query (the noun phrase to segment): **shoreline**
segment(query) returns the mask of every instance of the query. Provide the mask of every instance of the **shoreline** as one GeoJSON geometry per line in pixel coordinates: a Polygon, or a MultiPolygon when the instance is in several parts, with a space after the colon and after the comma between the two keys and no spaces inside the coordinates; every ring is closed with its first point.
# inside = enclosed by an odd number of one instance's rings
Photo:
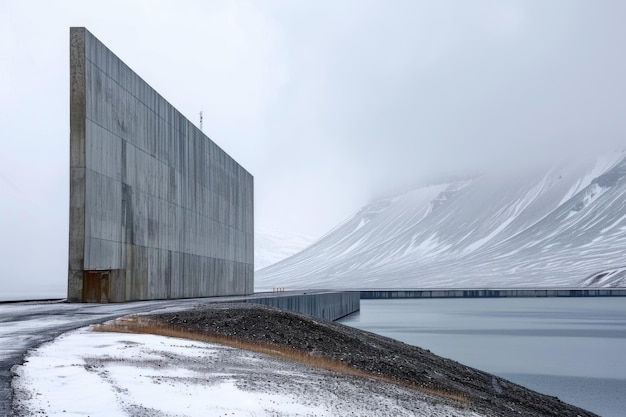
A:
{"type": "Polygon", "coordinates": [[[119,322],[109,330],[118,331],[126,325],[126,331],[168,335],[170,331],[179,335],[186,334],[192,339],[211,341],[257,351],[286,359],[365,378],[375,379],[407,387],[422,393],[437,396],[438,400],[459,409],[471,410],[482,415],[515,416],[523,415],[546,416],[596,416],[593,413],[565,403],[556,398],[541,394],[501,378],[435,355],[428,351],[388,338],[335,323],[268,307],[243,303],[231,304],[221,303],[173,313],[138,316],[142,320],[119,322]]]}

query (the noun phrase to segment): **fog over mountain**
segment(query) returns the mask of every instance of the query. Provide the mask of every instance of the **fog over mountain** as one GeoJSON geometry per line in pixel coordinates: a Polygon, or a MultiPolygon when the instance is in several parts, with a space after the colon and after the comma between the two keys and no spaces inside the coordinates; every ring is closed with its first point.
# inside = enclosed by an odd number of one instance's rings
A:
{"type": "Polygon", "coordinates": [[[255,271],[278,262],[301,251],[314,242],[314,238],[310,236],[302,234],[278,232],[264,229],[255,229],[254,256],[255,271]]]}
{"type": "Polygon", "coordinates": [[[566,153],[576,158],[622,147],[626,136],[626,2],[622,0],[497,1],[493,0],[415,0],[219,1],[189,0],[182,2],[159,0],[90,2],[79,0],[0,0],[0,151],[0,269],[1,297],[64,297],[67,278],[69,190],[69,26],[85,26],[192,122],[197,123],[202,110],[204,132],[255,177],[255,225],[278,233],[320,236],[368,202],[407,191],[452,173],[448,178],[518,166],[517,173],[532,165],[534,170],[566,153]]]}
{"type": "Polygon", "coordinates": [[[379,199],[366,206],[307,249],[283,261],[257,272],[256,283],[258,288],[278,287],[321,288],[326,287],[373,288],[564,286],[626,286],[626,152],[621,151],[583,160],[562,162],[545,167],[535,166],[485,174],[421,186],[391,197],[379,199]]]}

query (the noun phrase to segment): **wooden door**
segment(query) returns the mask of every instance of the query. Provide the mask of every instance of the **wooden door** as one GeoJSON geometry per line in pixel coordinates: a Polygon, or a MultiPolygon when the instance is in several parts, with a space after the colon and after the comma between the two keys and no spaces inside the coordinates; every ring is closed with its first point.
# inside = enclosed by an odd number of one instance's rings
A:
{"type": "Polygon", "coordinates": [[[109,293],[110,271],[83,271],[83,283],[82,302],[101,303],[109,303],[109,293]]]}

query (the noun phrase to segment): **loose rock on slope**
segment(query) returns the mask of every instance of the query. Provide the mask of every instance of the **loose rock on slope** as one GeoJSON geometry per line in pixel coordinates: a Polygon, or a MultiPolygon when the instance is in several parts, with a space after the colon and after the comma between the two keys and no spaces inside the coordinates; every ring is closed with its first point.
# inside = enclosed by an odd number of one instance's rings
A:
{"type": "Polygon", "coordinates": [[[454,403],[450,398],[465,399],[456,404],[486,415],[514,416],[594,416],[595,414],[562,402],[557,398],[541,394],[490,374],[435,355],[429,351],[388,338],[339,324],[316,319],[309,316],[252,304],[217,304],[213,306],[174,313],[155,315],[150,317],[168,325],[208,334],[220,335],[280,347],[286,347],[339,361],[370,376],[392,381],[431,393],[440,393],[443,400],[454,403]]]}

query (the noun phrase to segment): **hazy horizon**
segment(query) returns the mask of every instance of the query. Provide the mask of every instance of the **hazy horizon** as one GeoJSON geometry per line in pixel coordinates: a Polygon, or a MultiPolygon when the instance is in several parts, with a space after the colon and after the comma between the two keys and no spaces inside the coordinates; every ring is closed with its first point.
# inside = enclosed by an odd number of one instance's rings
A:
{"type": "Polygon", "coordinates": [[[4,128],[1,140],[0,189],[2,193],[0,279],[6,288],[35,290],[48,285],[64,288],[67,272],[69,177],[69,26],[84,26],[197,126],[201,110],[204,116],[203,131],[255,177],[255,220],[259,228],[320,236],[377,196],[440,176],[541,163],[569,154],[576,158],[623,147],[626,136],[626,55],[626,3],[617,0],[598,2],[560,0],[548,2],[510,1],[356,1],[300,3],[273,0],[263,1],[113,1],[99,4],[68,0],[42,2],[10,0],[0,3],[0,46],[0,121],[4,128]]]}

